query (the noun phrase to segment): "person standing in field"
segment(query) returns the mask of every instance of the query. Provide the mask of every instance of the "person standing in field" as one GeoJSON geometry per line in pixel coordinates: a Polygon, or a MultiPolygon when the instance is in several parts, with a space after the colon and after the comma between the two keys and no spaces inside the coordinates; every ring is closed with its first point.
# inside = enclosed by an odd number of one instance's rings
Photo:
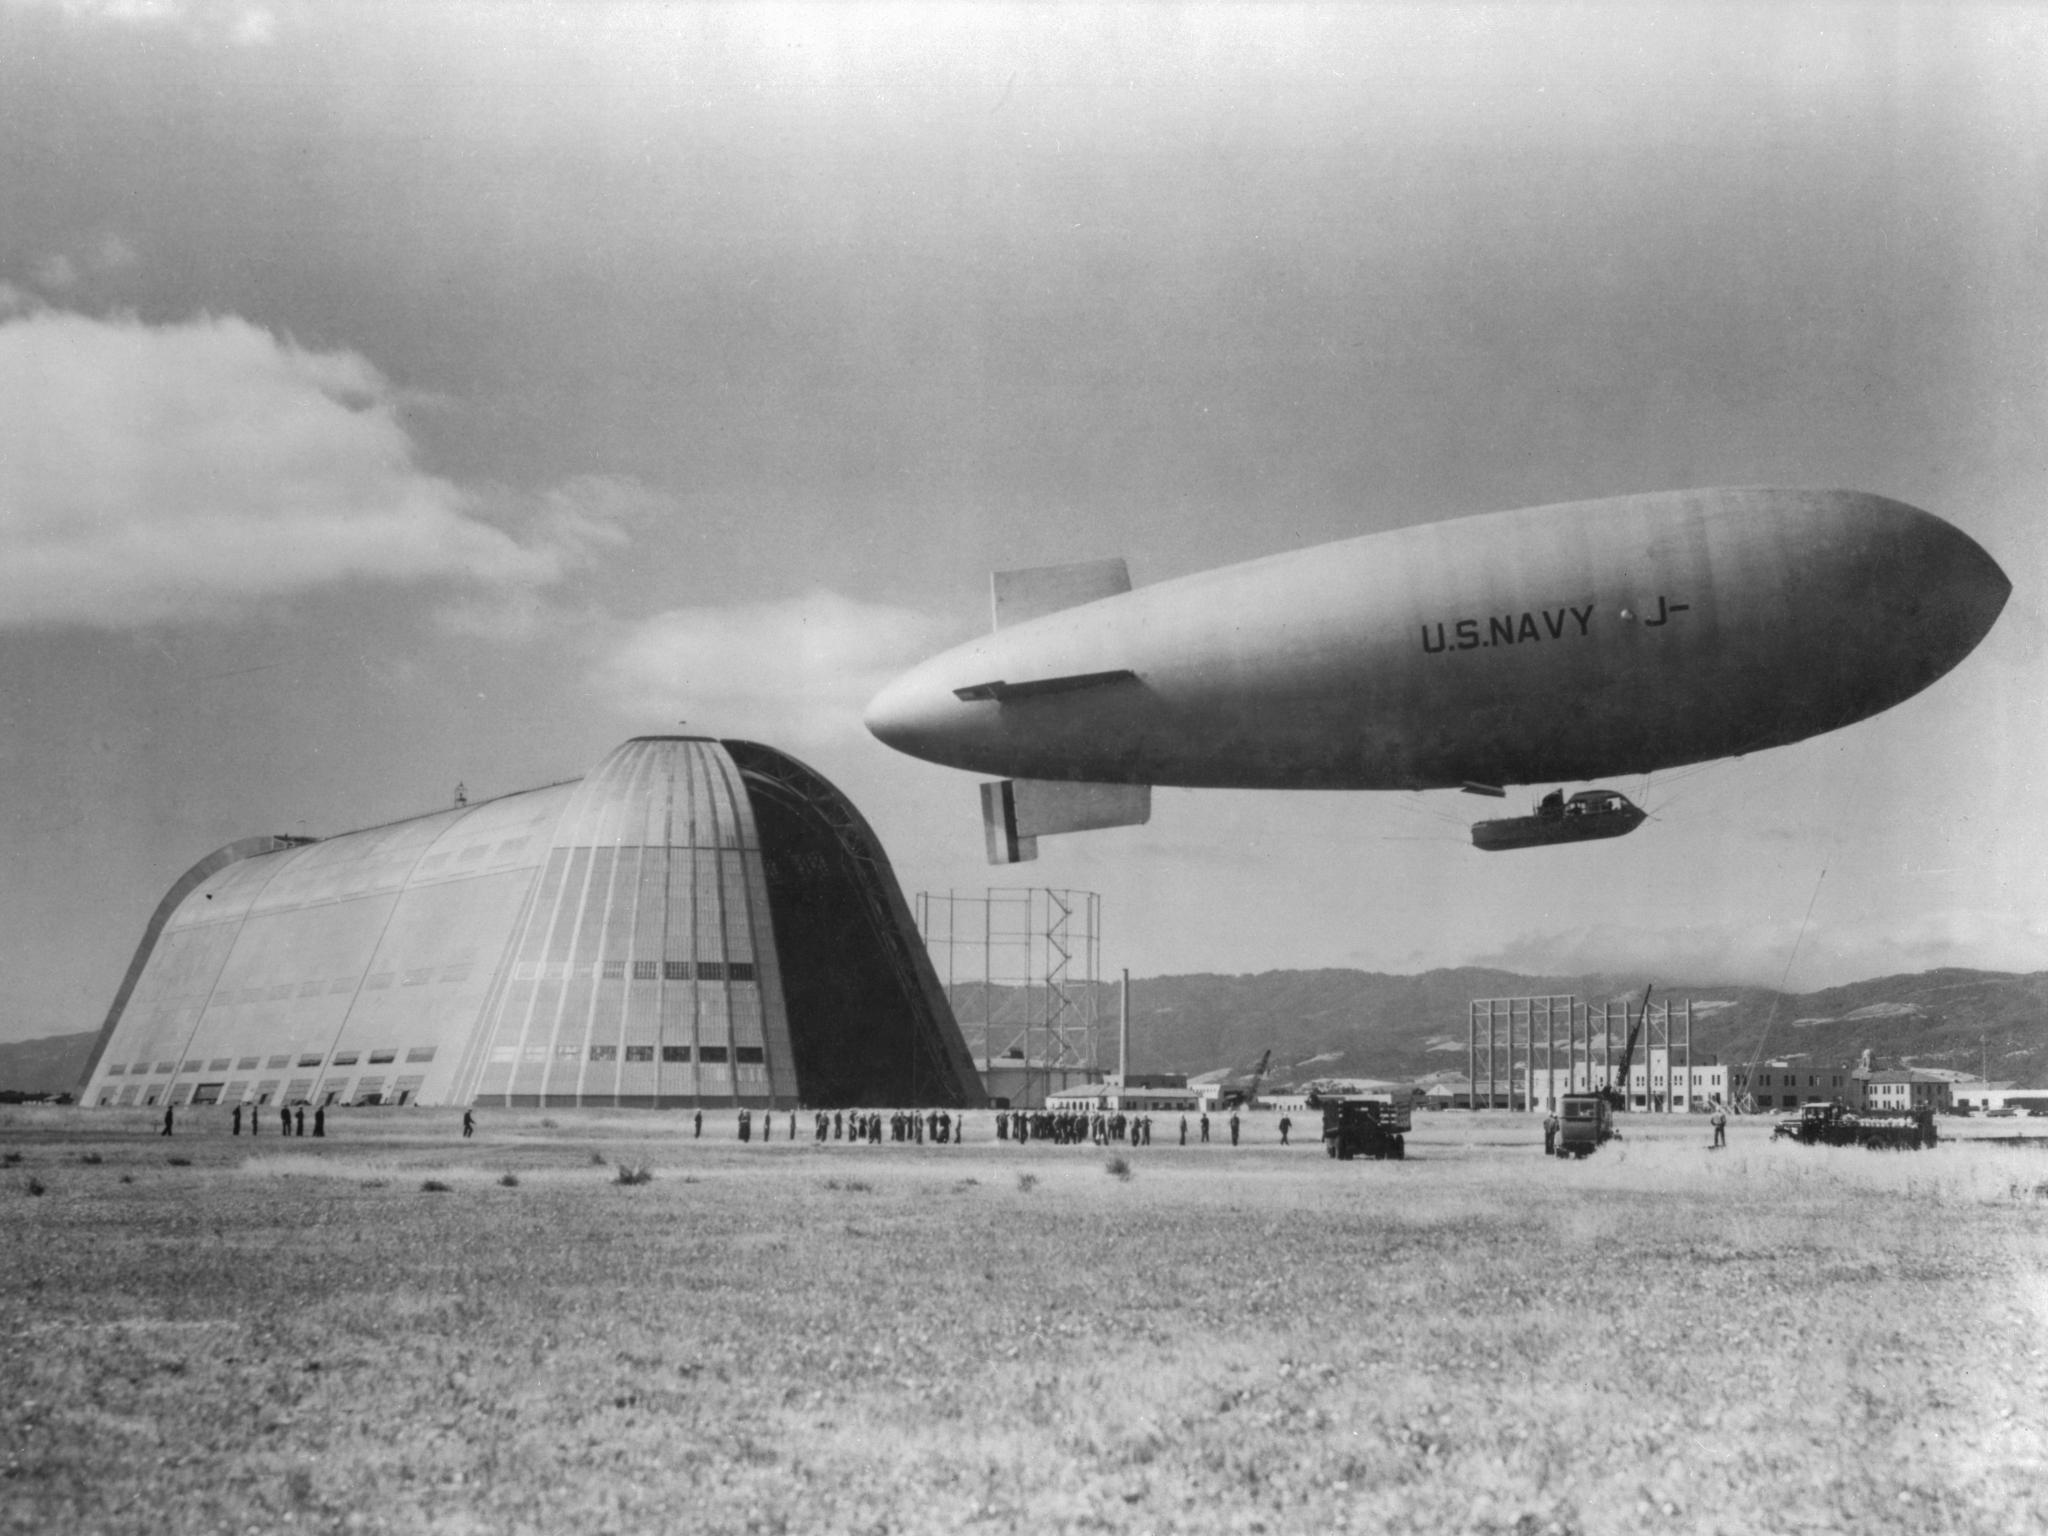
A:
{"type": "Polygon", "coordinates": [[[1208,1144],[1210,1140],[1210,1118],[1206,1111],[1200,1115],[1199,1125],[1200,1139],[1201,1144],[1208,1144]]]}
{"type": "Polygon", "coordinates": [[[314,1119],[313,1134],[315,1138],[324,1138],[325,1106],[324,1104],[316,1108],[314,1119]]]}
{"type": "Polygon", "coordinates": [[[463,1139],[469,1139],[473,1137],[475,1126],[473,1112],[466,1108],[463,1115],[461,1132],[463,1139]]]}
{"type": "Polygon", "coordinates": [[[1713,1132],[1712,1147],[1717,1149],[1726,1147],[1725,1137],[1726,1117],[1724,1110],[1717,1104],[1711,1119],[1711,1124],[1713,1132]]]}
{"type": "Polygon", "coordinates": [[[232,1111],[231,1120],[231,1135],[239,1136],[241,1131],[242,1107],[238,1103],[232,1111]]]}
{"type": "Polygon", "coordinates": [[[1187,1143],[1188,1122],[1186,1115],[1182,1113],[1179,1124],[1179,1144],[1184,1147],[1187,1143]]]}
{"type": "Polygon", "coordinates": [[[301,1138],[306,1134],[305,1125],[305,1112],[303,1102],[297,1108],[296,1117],[295,1134],[301,1138]]]}
{"type": "Polygon", "coordinates": [[[173,1107],[167,1104],[165,1110],[162,1128],[160,1134],[163,1138],[173,1136],[173,1126],[174,1114],[173,1107]]]}
{"type": "Polygon", "coordinates": [[[289,1105],[280,1104],[280,1113],[281,1134],[287,1137],[291,1136],[291,1118],[289,1105]]]}
{"type": "Polygon", "coordinates": [[[1291,1117],[1283,1114],[1278,1123],[1281,1145],[1285,1146],[1289,1145],[1289,1137],[1291,1129],[1291,1117]]]}
{"type": "Polygon", "coordinates": [[[1233,1110],[1229,1121],[1232,1147],[1239,1145],[1240,1121],[1238,1114],[1233,1110]]]}
{"type": "Polygon", "coordinates": [[[703,1119],[701,1109],[693,1114],[693,1139],[701,1139],[702,1119],[703,1119]]]}
{"type": "Polygon", "coordinates": [[[1544,1135],[1544,1151],[1546,1156],[1554,1155],[1556,1139],[1559,1128],[1558,1118],[1554,1112],[1547,1115],[1543,1123],[1544,1135]]]}

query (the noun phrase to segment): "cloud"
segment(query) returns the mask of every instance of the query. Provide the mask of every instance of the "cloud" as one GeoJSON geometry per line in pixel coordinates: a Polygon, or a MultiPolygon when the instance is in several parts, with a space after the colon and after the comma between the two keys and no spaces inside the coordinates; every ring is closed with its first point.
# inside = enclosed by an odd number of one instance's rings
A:
{"type": "Polygon", "coordinates": [[[274,40],[277,24],[275,11],[267,5],[248,4],[245,0],[5,0],[11,9],[56,11],[73,22],[100,25],[175,28],[196,41],[222,40],[237,46],[260,46],[274,40]]]}
{"type": "Polygon", "coordinates": [[[75,286],[78,280],[77,268],[68,256],[59,253],[48,256],[38,263],[35,269],[34,278],[38,285],[44,289],[61,292],[75,286]]]}
{"type": "Polygon", "coordinates": [[[860,732],[860,709],[891,675],[936,648],[935,623],[928,616],[900,608],[860,602],[827,590],[815,589],[801,596],[776,601],[670,610],[626,628],[615,637],[590,669],[593,685],[618,712],[669,729],[679,720],[717,736],[758,735],[770,740],[817,740],[860,732]]]}
{"type": "Polygon", "coordinates": [[[480,596],[531,595],[616,541],[629,493],[616,482],[576,482],[542,498],[523,540],[479,516],[485,498],[419,466],[394,386],[357,353],[308,351],[238,318],[205,318],[167,326],[36,309],[0,322],[0,565],[0,627],[76,624],[121,628],[185,617],[220,617],[258,600],[353,579],[449,582],[480,596]]]}

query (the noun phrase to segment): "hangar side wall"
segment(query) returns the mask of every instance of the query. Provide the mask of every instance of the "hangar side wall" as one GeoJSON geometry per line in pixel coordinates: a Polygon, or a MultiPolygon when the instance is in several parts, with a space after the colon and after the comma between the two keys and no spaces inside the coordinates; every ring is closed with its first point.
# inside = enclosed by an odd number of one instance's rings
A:
{"type": "Polygon", "coordinates": [[[241,860],[189,887],[145,949],[139,976],[115,1017],[84,1097],[86,1103],[444,1102],[567,794],[559,785],[241,860]]]}

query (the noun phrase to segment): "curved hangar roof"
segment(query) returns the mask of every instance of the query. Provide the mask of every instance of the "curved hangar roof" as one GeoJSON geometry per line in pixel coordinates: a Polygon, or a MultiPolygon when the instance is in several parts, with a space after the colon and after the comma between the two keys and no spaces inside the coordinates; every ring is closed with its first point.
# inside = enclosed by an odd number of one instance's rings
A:
{"type": "Polygon", "coordinates": [[[82,1097],[86,1104],[315,1103],[679,1106],[981,1103],[982,1088],[880,845],[852,805],[827,782],[791,758],[758,744],[667,737],[627,741],[585,778],[315,842],[254,837],[213,853],[173,886],[153,917],[100,1035],[82,1097]]]}

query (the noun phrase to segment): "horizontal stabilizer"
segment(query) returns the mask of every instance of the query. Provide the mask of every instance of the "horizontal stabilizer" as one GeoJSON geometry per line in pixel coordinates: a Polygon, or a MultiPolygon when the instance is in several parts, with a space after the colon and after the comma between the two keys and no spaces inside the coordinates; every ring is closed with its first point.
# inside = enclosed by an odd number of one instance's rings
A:
{"type": "Polygon", "coordinates": [[[997,629],[1129,591],[1131,587],[1125,560],[1119,557],[1098,561],[991,573],[992,627],[997,629]]]}
{"type": "Polygon", "coordinates": [[[997,865],[1035,860],[1037,837],[1141,824],[1149,820],[1151,786],[1035,780],[1002,780],[980,785],[989,863],[997,865]]]}
{"type": "Polygon", "coordinates": [[[1000,703],[1042,695],[1072,692],[1136,680],[1136,674],[1128,669],[1111,670],[1013,682],[1002,680],[994,680],[954,689],[955,696],[964,701],[992,700],[1000,703]]]}

